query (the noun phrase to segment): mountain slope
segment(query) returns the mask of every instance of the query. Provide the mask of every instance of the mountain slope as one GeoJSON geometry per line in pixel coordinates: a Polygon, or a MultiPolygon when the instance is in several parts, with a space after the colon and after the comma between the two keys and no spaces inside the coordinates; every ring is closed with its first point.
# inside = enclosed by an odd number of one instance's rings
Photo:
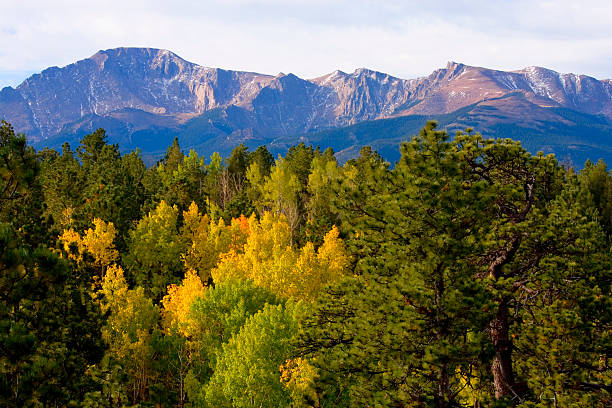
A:
{"type": "Polygon", "coordinates": [[[87,114],[102,115],[125,108],[132,108],[155,114],[166,114],[191,116],[218,107],[250,100],[261,87],[261,83],[271,80],[270,76],[202,67],[188,62],[168,51],[154,49],[121,48],[112,50],[101,51],[89,58],[61,68],[50,68],[25,80],[16,89],[28,104],[40,135],[45,138],[57,133],[63,125],[80,119],[87,114]]]}
{"type": "Polygon", "coordinates": [[[489,138],[510,138],[520,141],[525,148],[534,154],[541,150],[544,154],[553,153],[564,163],[581,168],[586,160],[596,161],[600,158],[612,164],[612,120],[602,115],[593,115],[559,107],[546,108],[532,104],[521,92],[512,94],[467,106],[447,114],[423,115],[411,115],[365,122],[347,127],[301,135],[293,138],[284,137],[274,140],[270,145],[273,150],[282,151],[297,140],[309,144],[335,147],[337,158],[342,161],[357,156],[360,148],[367,145],[371,146],[392,163],[399,158],[399,144],[417,133],[428,120],[437,120],[440,128],[445,128],[452,134],[459,130],[464,131],[468,128],[473,128],[489,138]],[[524,120],[527,111],[530,115],[529,120],[524,120]]]}
{"type": "MultiPolygon", "coordinates": [[[[612,119],[612,81],[571,74],[561,74],[544,68],[532,67],[512,72],[498,71],[451,62],[424,78],[403,79],[362,68],[350,74],[338,71],[310,80],[302,79],[292,74],[267,75],[205,67],[186,61],[169,51],[149,48],[119,48],[99,52],[91,57],[61,68],[53,67],[30,77],[16,88],[5,88],[0,91],[0,116],[12,123],[18,132],[25,132],[37,146],[59,146],[64,141],[75,143],[83,135],[99,127],[106,128],[112,141],[118,142],[123,150],[138,148],[155,157],[177,135],[185,147],[196,147],[208,154],[210,149],[221,151],[238,143],[271,143],[275,146],[285,145],[297,137],[312,139],[317,134],[333,134],[335,129],[370,121],[405,117],[405,123],[423,123],[428,118],[437,118],[452,127],[472,126],[490,136],[520,136],[534,148],[546,148],[548,142],[546,132],[553,131],[565,136],[566,144],[589,137],[580,132],[603,131],[597,146],[612,145],[606,125],[597,121],[612,119]]],[[[357,137],[348,139],[353,147],[365,143],[357,137]]],[[[337,140],[331,146],[343,150],[346,141],[337,140]]],[[[563,143],[559,142],[552,151],[565,153],[563,143]]]]}

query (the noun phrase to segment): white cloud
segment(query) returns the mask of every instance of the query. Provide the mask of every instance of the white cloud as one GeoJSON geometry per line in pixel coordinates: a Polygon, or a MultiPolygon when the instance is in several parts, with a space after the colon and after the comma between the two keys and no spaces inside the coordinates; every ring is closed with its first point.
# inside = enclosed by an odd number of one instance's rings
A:
{"type": "Polygon", "coordinates": [[[269,73],[292,72],[303,77],[314,77],[338,69],[350,71],[363,66],[406,78],[425,75],[450,60],[505,70],[538,64],[563,72],[586,73],[600,78],[612,76],[612,27],[609,23],[612,7],[608,1],[591,1],[586,8],[573,1],[485,1],[481,0],[431,1],[426,5],[422,1],[346,0],[185,1],[133,0],[88,2],[67,0],[45,1],[4,0],[0,30],[0,86],[17,84],[20,71],[26,75],[53,65],[62,66],[91,55],[98,50],[122,46],[146,46],[170,49],[186,59],[204,65],[269,73]]]}

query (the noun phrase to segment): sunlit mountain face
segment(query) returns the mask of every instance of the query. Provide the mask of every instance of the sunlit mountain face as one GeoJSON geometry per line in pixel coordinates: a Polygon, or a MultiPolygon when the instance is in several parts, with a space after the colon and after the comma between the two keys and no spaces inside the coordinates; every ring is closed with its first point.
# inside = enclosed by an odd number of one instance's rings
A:
{"type": "Polygon", "coordinates": [[[13,124],[16,131],[25,133],[35,146],[59,147],[65,141],[74,145],[83,135],[101,127],[107,130],[110,142],[117,142],[123,151],[139,148],[145,156],[158,157],[176,135],[184,148],[194,148],[207,155],[215,151],[226,153],[239,142],[253,147],[265,143],[278,152],[300,141],[334,148],[342,159],[354,155],[361,146],[371,144],[390,160],[397,158],[397,144],[415,133],[430,118],[451,131],[472,127],[489,137],[509,137],[521,140],[529,150],[554,154],[580,167],[586,158],[612,160],[612,82],[581,75],[562,74],[541,67],[531,67],[512,72],[498,71],[451,62],[427,77],[403,79],[362,68],[350,73],[338,71],[313,79],[303,79],[291,74],[270,75],[205,67],[186,61],[169,51],[149,48],[119,48],[104,51],[62,68],[52,67],[28,78],[15,88],[6,87],[0,93],[0,116],[13,124]]]}

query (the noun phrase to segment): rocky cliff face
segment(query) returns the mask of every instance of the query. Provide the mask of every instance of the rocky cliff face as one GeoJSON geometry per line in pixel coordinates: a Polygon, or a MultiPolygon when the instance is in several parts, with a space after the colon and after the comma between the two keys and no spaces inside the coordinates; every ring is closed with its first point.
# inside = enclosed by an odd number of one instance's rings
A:
{"type": "Polygon", "coordinates": [[[410,101],[413,97],[412,89],[414,81],[399,79],[386,74],[362,68],[350,74],[339,71],[311,80],[315,84],[320,88],[319,93],[325,95],[324,103],[318,106],[322,116],[326,115],[334,125],[343,125],[392,116],[398,108],[410,101]]]}
{"type": "Polygon", "coordinates": [[[602,114],[612,118],[612,83],[608,80],[600,81],[584,75],[562,74],[541,67],[530,67],[519,71],[511,72],[500,71],[449,62],[446,68],[437,70],[429,76],[414,81],[412,99],[419,102],[401,112],[403,114],[425,113],[430,114],[451,112],[466,106],[506,95],[513,92],[522,92],[535,104],[542,107],[564,107],[591,114],[602,114]]]}
{"type": "MultiPolygon", "coordinates": [[[[83,120],[95,127],[95,118],[106,118],[126,124],[128,130],[134,127],[132,122],[139,122],[138,128],[143,129],[142,117],[157,117],[150,122],[157,127],[166,122],[176,126],[205,113],[221,109],[237,108],[240,112],[240,123],[234,123],[230,133],[251,134],[266,134],[271,137],[304,133],[348,125],[370,120],[417,114],[444,114],[474,104],[483,103],[518,92],[538,107],[562,107],[594,115],[604,115],[612,119],[612,81],[571,74],[561,74],[544,68],[532,67],[513,72],[498,71],[452,63],[426,77],[408,80],[365,69],[359,69],[350,74],[338,71],[310,80],[301,79],[292,74],[275,76],[205,67],[191,63],[166,50],[143,48],[119,48],[99,52],[89,58],[61,68],[53,67],[30,77],[15,89],[7,87],[0,92],[0,116],[12,123],[17,131],[24,132],[34,140],[43,140],[54,136],[63,129],[78,129],[83,120]]],[[[524,103],[511,104],[511,98],[504,102],[504,109],[523,110],[524,103]]]]}
{"type": "MultiPolygon", "coordinates": [[[[142,48],[121,48],[99,52],[89,58],[61,68],[50,68],[25,80],[16,90],[25,101],[30,111],[33,123],[43,138],[50,136],[59,131],[63,125],[76,121],[89,114],[103,115],[126,108],[131,108],[161,115],[196,115],[216,107],[247,102],[251,100],[272,77],[251,73],[236,72],[204,67],[188,62],[168,51],[142,48]]],[[[25,119],[16,118],[2,110],[0,114],[6,115],[18,129],[25,119]]],[[[0,104],[8,104],[7,99],[0,97],[0,104]]]]}

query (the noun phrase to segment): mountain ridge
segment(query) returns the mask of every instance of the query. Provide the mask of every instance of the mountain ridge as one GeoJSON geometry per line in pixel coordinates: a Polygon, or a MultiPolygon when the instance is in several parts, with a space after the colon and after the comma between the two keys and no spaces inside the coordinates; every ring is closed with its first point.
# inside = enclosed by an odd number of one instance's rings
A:
{"type": "Polygon", "coordinates": [[[96,126],[106,124],[113,131],[127,133],[116,138],[131,141],[126,146],[148,150],[147,145],[134,145],[132,141],[149,132],[142,140],[151,142],[154,135],[182,134],[187,128],[192,129],[189,137],[197,144],[198,131],[202,139],[224,137],[236,142],[249,141],[267,143],[276,139],[336,129],[364,122],[415,115],[430,117],[449,114],[474,104],[480,105],[478,120],[462,119],[461,123],[482,130],[518,120],[528,128],[538,123],[543,126],[555,117],[569,127],[576,125],[547,109],[564,108],[595,117],[599,115],[612,120],[612,80],[598,80],[587,75],[565,74],[541,67],[528,67],[514,71],[500,71],[449,61],[445,67],[433,71],[430,75],[412,79],[404,79],[366,68],[359,68],[349,74],[339,70],[311,79],[303,79],[291,73],[272,75],[207,67],[192,63],[167,50],[152,48],[124,48],[107,49],[61,68],[51,67],[29,77],[15,88],[7,87],[0,91],[0,116],[11,122],[17,131],[26,133],[32,142],[42,145],[56,145],[61,138],[69,140],[96,126]],[[482,113],[487,107],[496,111],[496,117],[482,113]],[[524,97],[498,98],[520,94],[524,97]],[[197,130],[192,126],[199,122],[197,130]]]}

